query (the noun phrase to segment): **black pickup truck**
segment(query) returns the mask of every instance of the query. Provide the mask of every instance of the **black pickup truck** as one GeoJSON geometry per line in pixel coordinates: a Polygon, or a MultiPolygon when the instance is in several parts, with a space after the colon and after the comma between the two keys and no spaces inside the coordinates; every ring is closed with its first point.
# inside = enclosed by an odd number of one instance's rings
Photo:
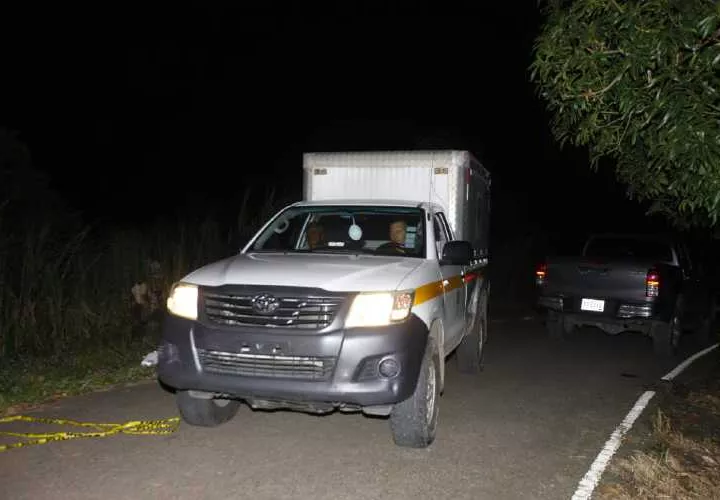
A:
{"type": "Polygon", "coordinates": [[[549,257],[536,269],[537,305],[547,311],[547,326],[549,335],[554,338],[560,338],[571,333],[579,326],[595,326],[610,334],[616,334],[626,331],[635,331],[652,337],[656,355],[667,357],[675,354],[680,336],[687,332],[694,332],[704,344],[709,342],[714,334],[716,302],[713,279],[703,268],[702,264],[693,260],[685,243],[673,237],[653,235],[617,234],[594,234],[587,239],[580,256],[564,257],[549,257]]]}

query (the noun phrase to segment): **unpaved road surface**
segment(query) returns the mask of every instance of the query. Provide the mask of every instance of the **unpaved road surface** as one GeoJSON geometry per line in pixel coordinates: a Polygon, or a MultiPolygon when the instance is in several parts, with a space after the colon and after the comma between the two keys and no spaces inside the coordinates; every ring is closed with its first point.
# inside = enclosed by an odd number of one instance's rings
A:
{"type": "MultiPolygon", "coordinates": [[[[289,412],[255,412],[244,406],[233,421],[211,430],[183,425],[169,436],[116,436],[59,442],[21,448],[0,453],[0,498],[5,499],[266,499],[495,499],[569,499],[606,440],[643,391],[668,370],[654,361],[649,340],[632,334],[611,337],[589,328],[562,344],[548,341],[539,319],[516,313],[497,313],[492,320],[484,372],[477,376],[459,375],[451,358],[448,363],[448,380],[440,405],[439,427],[435,443],[427,450],[402,449],[393,445],[387,420],[339,413],[321,417],[289,412]]],[[[178,416],[173,397],[155,382],[63,400],[26,414],[107,423],[178,416]]],[[[13,427],[27,431],[46,427],[21,423],[13,427]]]]}

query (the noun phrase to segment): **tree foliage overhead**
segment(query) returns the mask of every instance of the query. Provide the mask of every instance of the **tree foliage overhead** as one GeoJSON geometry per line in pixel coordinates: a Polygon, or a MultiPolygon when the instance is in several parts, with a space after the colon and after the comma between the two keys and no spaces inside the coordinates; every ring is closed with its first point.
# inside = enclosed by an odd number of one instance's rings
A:
{"type": "Polygon", "coordinates": [[[594,168],[603,157],[615,160],[617,178],[628,186],[628,196],[651,203],[651,210],[662,212],[679,224],[716,225],[720,217],[720,2],[708,0],[570,0],[552,2],[545,7],[546,21],[535,45],[531,77],[553,115],[552,131],[560,143],[588,147],[594,168]]]}

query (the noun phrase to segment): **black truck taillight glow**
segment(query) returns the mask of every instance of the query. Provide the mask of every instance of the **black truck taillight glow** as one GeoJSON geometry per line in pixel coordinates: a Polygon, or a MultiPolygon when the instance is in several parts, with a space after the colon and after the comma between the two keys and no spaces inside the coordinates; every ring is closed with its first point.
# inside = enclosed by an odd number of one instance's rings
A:
{"type": "Polygon", "coordinates": [[[647,272],[646,279],[646,297],[657,297],[659,294],[660,282],[660,278],[659,274],[656,270],[652,269],[647,272]]]}
{"type": "Polygon", "coordinates": [[[535,272],[536,278],[536,285],[540,286],[544,284],[546,280],[547,276],[547,265],[544,263],[539,265],[535,272]]]}

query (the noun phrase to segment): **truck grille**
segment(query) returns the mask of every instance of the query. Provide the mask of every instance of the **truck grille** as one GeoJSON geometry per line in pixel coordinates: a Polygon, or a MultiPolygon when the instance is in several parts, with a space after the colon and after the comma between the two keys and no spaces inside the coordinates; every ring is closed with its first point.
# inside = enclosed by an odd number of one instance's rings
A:
{"type": "Polygon", "coordinates": [[[271,312],[258,311],[252,304],[261,296],[268,298],[268,294],[243,292],[237,293],[204,289],[202,294],[205,314],[208,320],[220,325],[231,326],[279,327],[318,330],[330,325],[343,302],[345,296],[301,296],[285,294],[270,295],[275,307],[271,312]]]}
{"type": "Polygon", "coordinates": [[[201,365],[206,372],[228,375],[240,375],[254,377],[262,377],[296,379],[319,381],[329,379],[335,364],[335,358],[326,357],[295,356],[246,354],[198,349],[198,354],[201,365]]]}

